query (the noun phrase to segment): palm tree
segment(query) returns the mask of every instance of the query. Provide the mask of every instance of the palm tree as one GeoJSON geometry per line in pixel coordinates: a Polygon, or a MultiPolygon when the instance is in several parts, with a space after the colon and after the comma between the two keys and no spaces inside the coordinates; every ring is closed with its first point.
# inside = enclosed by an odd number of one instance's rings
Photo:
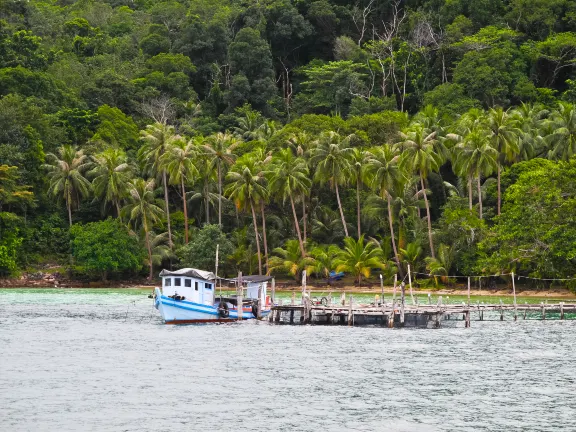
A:
{"type": "Polygon", "coordinates": [[[499,154],[497,150],[491,146],[486,130],[480,128],[476,128],[468,133],[459,144],[454,147],[453,151],[455,155],[454,162],[454,169],[458,172],[467,176],[469,180],[469,185],[470,203],[472,194],[471,187],[472,179],[476,177],[479,206],[479,215],[481,220],[483,216],[481,185],[481,177],[490,175],[498,166],[498,158],[499,154]]]}
{"type": "Polygon", "coordinates": [[[429,173],[438,171],[443,162],[444,152],[436,138],[436,132],[428,133],[430,132],[419,124],[414,124],[413,126],[400,134],[403,140],[397,146],[403,151],[400,165],[418,173],[425,202],[427,217],[429,243],[431,251],[431,256],[435,258],[432,230],[430,210],[426,189],[426,180],[429,173]]]}
{"type": "Polygon", "coordinates": [[[361,235],[361,211],[360,194],[361,186],[364,181],[365,165],[369,156],[368,153],[358,148],[354,148],[350,158],[351,166],[351,181],[356,182],[356,190],[357,212],[357,237],[359,238],[361,235]]]}
{"type": "Polygon", "coordinates": [[[152,176],[157,177],[161,175],[162,181],[162,185],[164,189],[164,201],[168,235],[170,247],[173,247],[169,205],[167,171],[161,167],[160,159],[174,140],[181,139],[175,133],[174,127],[159,123],[146,126],[146,129],[140,132],[141,139],[145,143],[139,150],[138,155],[141,160],[145,162],[149,172],[152,176]]]}
{"type": "Polygon", "coordinates": [[[392,198],[394,190],[398,188],[403,181],[403,174],[398,166],[399,158],[398,149],[387,145],[376,147],[368,152],[366,164],[364,171],[372,187],[379,195],[382,199],[386,199],[387,203],[388,218],[394,257],[399,271],[401,271],[399,256],[395,238],[392,207],[392,198]]]}
{"type": "Polygon", "coordinates": [[[515,161],[528,160],[534,157],[541,152],[546,143],[543,136],[542,128],[545,124],[545,119],[549,112],[540,105],[536,104],[523,103],[516,108],[512,114],[517,120],[517,124],[519,131],[519,149],[515,161]]]}
{"type": "Polygon", "coordinates": [[[438,258],[426,257],[425,260],[427,269],[430,275],[434,276],[435,284],[438,285],[437,280],[438,275],[444,283],[448,283],[450,278],[448,278],[454,259],[454,247],[443,244],[440,244],[438,251],[438,258]]]}
{"type": "Polygon", "coordinates": [[[258,257],[259,274],[262,275],[261,251],[255,207],[263,200],[267,193],[266,188],[266,180],[255,159],[249,153],[237,161],[232,170],[227,173],[227,180],[230,182],[226,189],[226,194],[229,198],[233,199],[238,209],[245,209],[250,208],[252,214],[258,257]]]}
{"type": "Polygon", "coordinates": [[[202,199],[204,204],[205,222],[206,224],[210,224],[210,206],[214,204],[218,199],[218,194],[213,192],[213,187],[217,180],[216,174],[212,168],[212,161],[207,159],[206,155],[198,155],[194,163],[199,173],[194,186],[194,190],[188,193],[188,200],[191,201],[202,199]]]}
{"type": "Polygon", "coordinates": [[[274,255],[270,260],[270,272],[274,273],[279,270],[287,273],[293,276],[297,281],[301,280],[302,272],[305,269],[308,275],[314,271],[315,260],[311,257],[301,253],[299,250],[299,242],[295,240],[288,240],[285,245],[285,248],[278,247],[273,250],[274,255]]]}
{"type": "MultiPolygon", "coordinates": [[[[264,248],[264,253],[266,269],[266,274],[269,274],[269,264],[268,247],[265,210],[265,205],[268,201],[270,197],[270,192],[265,188],[264,194],[261,198],[260,203],[260,208],[262,223],[262,228],[264,248]]],[[[265,169],[266,165],[271,162],[272,158],[271,153],[266,153],[263,148],[257,148],[252,154],[256,161],[258,167],[262,175],[266,176],[265,169]]]]}
{"type": "Polygon", "coordinates": [[[567,161],[576,154],[576,109],[574,105],[566,102],[559,102],[558,106],[558,110],[553,111],[549,123],[553,133],[546,138],[550,147],[548,158],[559,159],[567,161]]]}
{"type": "Polygon", "coordinates": [[[352,273],[355,278],[355,282],[360,283],[362,276],[369,279],[372,269],[377,268],[382,268],[383,264],[382,261],[381,250],[372,242],[365,243],[363,234],[358,240],[348,237],[344,239],[344,248],[340,253],[338,257],[335,261],[336,267],[336,271],[342,271],[352,273]]]}
{"type": "Polygon", "coordinates": [[[69,225],[72,226],[72,208],[74,204],[78,204],[80,199],[88,196],[91,188],[90,182],[84,177],[83,173],[90,167],[89,158],[84,154],[82,150],[76,150],[73,146],[65,145],[58,149],[58,156],[52,153],[45,155],[48,163],[44,166],[48,171],[48,176],[50,183],[48,193],[59,198],[63,198],[66,203],[68,213],[69,225]]]}
{"type": "Polygon", "coordinates": [[[352,135],[343,137],[336,132],[331,131],[322,133],[316,142],[315,147],[312,151],[310,162],[316,165],[316,170],[314,178],[322,185],[328,182],[331,187],[335,189],[338,206],[345,234],[348,238],[348,231],[341,203],[338,186],[347,184],[351,174],[351,159],[353,150],[350,146],[352,139],[356,136],[352,135]]]}
{"type": "Polygon", "coordinates": [[[115,148],[109,148],[101,153],[93,157],[95,164],[94,168],[87,174],[93,177],[92,183],[95,199],[101,200],[103,214],[107,203],[112,203],[116,209],[117,217],[120,218],[121,201],[129,195],[129,182],[132,176],[132,168],[128,163],[126,154],[123,150],[115,148]]]}
{"type": "Polygon", "coordinates": [[[128,217],[135,227],[139,227],[144,231],[146,248],[147,248],[150,273],[148,278],[151,280],[153,276],[153,260],[152,243],[150,237],[151,230],[154,224],[161,220],[164,215],[164,211],[156,204],[155,193],[155,182],[153,179],[146,181],[140,177],[130,182],[130,201],[122,210],[122,214],[128,217]]]}
{"type": "Polygon", "coordinates": [[[231,165],[236,157],[233,151],[240,143],[233,135],[226,132],[227,133],[217,133],[208,137],[202,146],[209,157],[212,157],[212,161],[217,171],[218,185],[218,223],[221,228],[222,226],[222,165],[231,165]]]}
{"type": "Polygon", "coordinates": [[[517,127],[518,122],[516,117],[512,111],[508,110],[504,110],[500,107],[489,109],[486,115],[486,123],[490,133],[490,140],[492,145],[498,153],[497,162],[497,214],[500,215],[501,211],[501,169],[503,164],[507,162],[512,162],[520,150],[519,145],[519,139],[520,131],[517,127]]]}
{"type": "Polygon", "coordinates": [[[330,276],[330,272],[336,268],[335,260],[336,260],[341,251],[336,245],[321,245],[313,248],[310,254],[315,260],[314,268],[314,272],[318,275],[327,278],[330,276]]]}
{"type": "Polygon", "coordinates": [[[198,147],[192,140],[187,143],[182,139],[178,139],[171,142],[166,151],[162,156],[160,160],[160,164],[162,168],[168,175],[171,183],[180,186],[182,195],[184,219],[185,231],[185,243],[188,244],[189,240],[188,215],[186,191],[186,183],[191,183],[199,176],[199,172],[194,163],[198,151],[198,147]]]}
{"type": "Polygon", "coordinates": [[[311,186],[311,182],[308,175],[308,167],[305,161],[301,158],[295,157],[290,149],[284,149],[279,151],[277,155],[273,157],[272,164],[268,173],[270,180],[269,186],[272,194],[280,198],[284,204],[288,198],[290,200],[294,221],[301,253],[303,258],[306,254],[303,241],[294,204],[296,198],[300,196],[304,197],[309,193],[311,186]]]}

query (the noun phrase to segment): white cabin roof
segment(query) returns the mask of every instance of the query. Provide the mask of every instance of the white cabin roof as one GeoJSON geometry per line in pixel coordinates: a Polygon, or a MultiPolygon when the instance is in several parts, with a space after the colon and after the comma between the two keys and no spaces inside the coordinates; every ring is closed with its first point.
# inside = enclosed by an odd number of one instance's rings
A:
{"type": "Polygon", "coordinates": [[[216,278],[214,273],[207,271],[191,268],[185,268],[177,270],[171,271],[164,269],[160,272],[159,277],[176,276],[184,276],[191,277],[204,280],[213,280],[216,278]]]}

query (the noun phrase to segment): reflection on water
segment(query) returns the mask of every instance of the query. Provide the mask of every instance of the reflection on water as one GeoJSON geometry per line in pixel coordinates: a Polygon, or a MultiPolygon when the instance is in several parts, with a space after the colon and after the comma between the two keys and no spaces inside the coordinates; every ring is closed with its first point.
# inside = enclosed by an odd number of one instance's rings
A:
{"type": "Polygon", "coordinates": [[[252,321],[239,324],[192,326],[164,326],[142,290],[0,290],[0,430],[29,431],[104,431],[277,430],[494,431],[529,430],[576,430],[576,371],[573,365],[576,321],[473,321],[471,330],[452,326],[436,330],[292,326],[277,326],[252,321]]]}

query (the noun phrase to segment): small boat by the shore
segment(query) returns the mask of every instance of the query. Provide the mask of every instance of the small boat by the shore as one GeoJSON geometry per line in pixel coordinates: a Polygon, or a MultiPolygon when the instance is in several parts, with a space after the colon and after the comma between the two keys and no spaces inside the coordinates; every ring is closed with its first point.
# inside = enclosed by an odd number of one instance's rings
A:
{"type": "Polygon", "coordinates": [[[216,282],[234,283],[233,291],[239,292],[238,284],[242,284],[241,311],[242,320],[268,316],[272,306],[270,298],[267,294],[267,283],[273,278],[268,276],[242,276],[240,283],[237,279],[218,279],[212,272],[189,268],[185,268],[174,271],[163,270],[160,274],[162,281],[162,287],[155,287],[154,304],[159,311],[166,324],[182,324],[227,322],[239,320],[238,295],[217,295],[216,282]]]}

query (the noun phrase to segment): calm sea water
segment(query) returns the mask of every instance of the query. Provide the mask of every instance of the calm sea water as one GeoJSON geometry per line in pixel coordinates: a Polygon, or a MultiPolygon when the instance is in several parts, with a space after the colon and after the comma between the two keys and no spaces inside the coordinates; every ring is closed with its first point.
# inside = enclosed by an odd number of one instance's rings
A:
{"type": "Polygon", "coordinates": [[[163,326],[145,291],[131,290],[0,290],[0,431],[231,431],[278,430],[333,431],[346,430],[369,431],[576,431],[576,321],[473,321],[469,330],[454,322],[439,330],[293,326],[280,326],[254,321],[237,324],[192,326],[163,326]]]}

